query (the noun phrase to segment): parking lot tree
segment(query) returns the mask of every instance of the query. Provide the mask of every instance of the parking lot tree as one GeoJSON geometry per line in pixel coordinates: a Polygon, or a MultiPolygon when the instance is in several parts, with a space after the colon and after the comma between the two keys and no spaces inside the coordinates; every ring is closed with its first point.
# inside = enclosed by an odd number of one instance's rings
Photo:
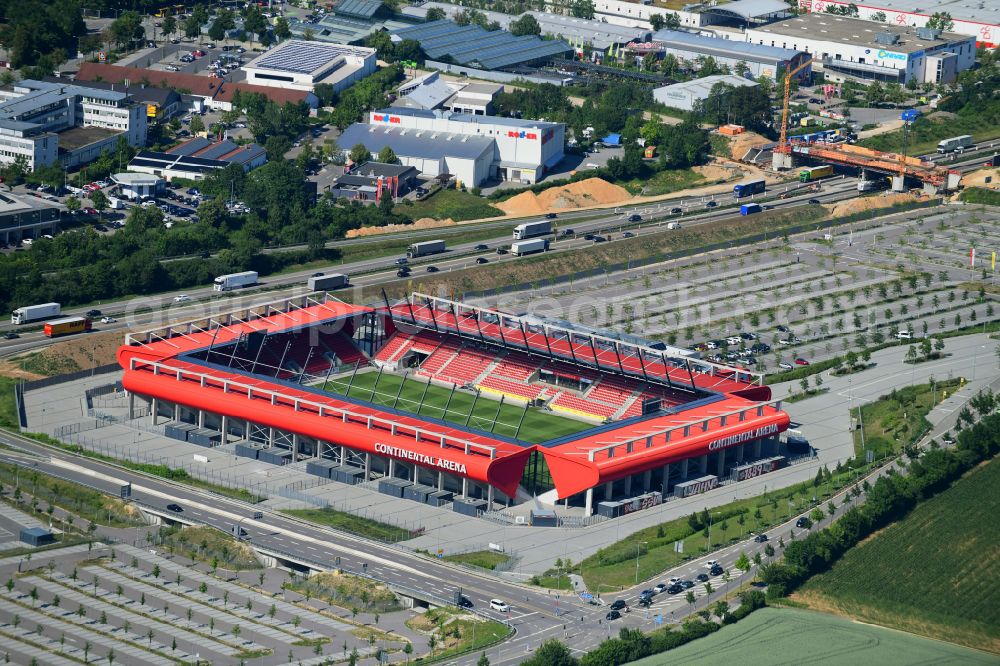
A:
{"type": "Polygon", "coordinates": [[[194,115],[191,119],[189,125],[189,129],[192,135],[197,135],[205,131],[205,126],[203,121],[200,115],[194,115]]]}
{"type": "Polygon", "coordinates": [[[184,22],[183,27],[184,36],[190,39],[194,39],[200,36],[203,23],[197,14],[193,12],[184,22]]]}
{"type": "Polygon", "coordinates": [[[249,4],[243,14],[244,21],[243,28],[248,34],[252,46],[254,34],[261,36],[268,32],[268,24],[259,7],[255,4],[249,4]]]}
{"type": "Polygon", "coordinates": [[[371,153],[364,144],[359,143],[351,148],[349,155],[351,161],[356,164],[362,163],[371,160],[371,153]]]}
{"type": "Polygon", "coordinates": [[[291,149],[292,145],[291,141],[284,135],[272,135],[267,138],[264,144],[265,151],[270,162],[280,161],[284,160],[285,154],[291,149]]]}
{"type": "Polygon", "coordinates": [[[440,20],[447,18],[447,15],[443,9],[438,7],[432,7],[427,11],[426,18],[428,22],[440,20]]]}
{"type": "Polygon", "coordinates": [[[165,18],[162,23],[161,28],[164,35],[169,39],[176,32],[178,27],[175,17],[171,15],[165,18]]]}
{"type": "Polygon", "coordinates": [[[67,198],[64,204],[67,210],[71,212],[71,213],[80,209],[81,205],[79,199],[73,196],[67,198]]]}
{"type": "Polygon", "coordinates": [[[96,209],[99,214],[103,215],[103,211],[109,207],[110,202],[106,194],[101,190],[97,190],[90,194],[90,198],[94,209],[96,209]]]}
{"type": "Polygon", "coordinates": [[[275,21],[273,30],[276,38],[282,41],[291,37],[291,31],[287,19],[283,17],[280,17],[275,21]]]}

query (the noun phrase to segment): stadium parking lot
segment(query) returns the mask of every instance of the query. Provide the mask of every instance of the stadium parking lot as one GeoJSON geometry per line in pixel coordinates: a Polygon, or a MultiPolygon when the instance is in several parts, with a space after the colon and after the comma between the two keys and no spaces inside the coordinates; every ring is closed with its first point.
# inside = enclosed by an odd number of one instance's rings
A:
{"type": "Polygon", "coordinates": [[[788,242],[777,241],[707,254],[487,299],[489,304],[513,312],[527,307],[589,326],[604,326],[687,348],[715,341],[715,348],[703,348],[703,356],[726,364],[739,362],[754,370],[770,372],[805,364],[897,339],[904,343],[995,319],[998,305],[995,294],[965,284],[991,270],[990,248],[1000,245],[995,214],[961,208],[935,208],[901,223],[868,225],[856,231],[841,230],[826,238],[822,233],[788,242]],[[970,266],[970,247],[981,248],[974,271],[970,266]],[[726,339],[743,332],[753,333],[755,337],[727,343],[726,339]],[[771,349],[750,355],[745,350],[762,343],[771,349]]]}

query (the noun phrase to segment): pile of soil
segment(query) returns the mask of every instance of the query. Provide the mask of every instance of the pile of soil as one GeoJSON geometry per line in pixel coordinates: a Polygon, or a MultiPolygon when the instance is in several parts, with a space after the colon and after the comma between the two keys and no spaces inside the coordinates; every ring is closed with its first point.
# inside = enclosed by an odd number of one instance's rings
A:
{"type": "Polygon", "coordinates": [[[963,187],[977,187],[994,190],[1000,190],[1000,169],[994,168],[984,168],[964,174],[961,179],[961,183],[963,187]],[[992,181],[987,184],[986,177],[991,177],[992,181]]]}
{"type": "Polygon", "coordinates": [[[887,193],[881,196],[861,197],[834,204],[824,204],[824,207],[831,211],[833,217],[839,217],[865,211],[887,208],[897,204],[921,200],[921,196],[907,192],[887,193]]]}
{"type": "Polygon", "coordinates": [[[494,205],[510,215],[521,216],[543,214],[550,211],[566,210],[624,202],[631,198],[630,193],[623,188],[599,178],[590,178],[560,187],[550,188],[538,194],[528,191],[494,205]]]}
{"type": "Polygon", "coordinates": [[[443,220],[436,220],[429,217],[419,219],[410,225],[395,224],[378,227],[365,227],[347,231],[346,238],[364,237],[404,231],[430,229],[455,225],[457,223],[449,217],[443,220]]]}
{"type": "Polygon", "coordinates": [[[757,133],[748,131],[731,138],[730,147],[731,157],[738,160],[743,158],[747,151],[753,148],[762,146],[771,143],[767,138],[757,133]]]}
{"type": "Polygon", "coordinates": [[[727,181],[740,175],[740,171],[734,167],[727,167],[714,164],[706,164],[708,165],[696,166],[691,169],[705,178],[706,181],[713,182],[727,181]]]}

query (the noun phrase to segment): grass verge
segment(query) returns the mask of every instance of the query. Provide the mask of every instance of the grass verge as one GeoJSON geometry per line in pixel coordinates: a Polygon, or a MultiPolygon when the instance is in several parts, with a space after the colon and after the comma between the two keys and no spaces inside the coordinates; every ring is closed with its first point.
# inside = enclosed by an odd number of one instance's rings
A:
{"type": "Polygon", "coordinates": [[[319,573],[306,578],[298,578],[292,582],[285,583],[285,587],[307,597],[321,599],[327,603],[358,612],[381,613],[396,611],[402,608],[397,597],[385,584],[369,579],[334,572],[319,573]]]}
{"type": "Polygon", "coordinates": [[[405,621],[408,628],[427,634],[427,645],[430,650],[428,657],[417,657],[415,663],[425,663],[455,656],[467,652],[483,649],[496,643],[504,638],[510,633],[510,629],[503,623],[492,620],[488,620],[450,608],[436,608],[405,621]]]}
{"type": "Polygon", "coordinates": [[[930,384],[921,384],[897,389],[873,402],[860,407],[862,427],[854,432],[855,455],[862,455],[865,449],[874,451],[877,458],[900,452],[903,448],[916,442],[931,426],[926,417],[933,407],[941,402],[959,386],[960,380],[955,378],[930,384]]]}
{"type": "Polygon", "coordinates": [[[505,215],[503,211],[489,204],[482,198],[469,192],[453,189],[439,190],[424,200],[402,205],[399,210],[410,216],[415,220],[425,217],[430,217],[434,219],[445,219],[449,218],[455,221],[460,221],[493,217],[497,217],[505,215]]]}
{"type": "Polygon", "coordinates": [[[213,528],[205,526],[195,527],[174,527],[161,530],[160,536],[163,547],[173,553],[179,553],[191,559],[209,564],[214,568],[220,568],[232,571],[260,569],[263,567],[250,546],[213,528]]]}
{"type": "Polygon", "coordinates": [[[490,570],[494,570],[498,566],[505,564],[512,559],[506,554],[488,550],[481,550],[464,553],[449,555],[445,555],[442,559],[446,561],[464,564],[490,570]]]}
{"type": "Polygon", "coordinates": [[[375,540],[392,543],[409,539],[415,536],[414,532],[389,524],[353,515],[349,513],[338,511],[329,507],[312,509],[281,509],[282,513],[314,523],[330,527],[375,540]]]}

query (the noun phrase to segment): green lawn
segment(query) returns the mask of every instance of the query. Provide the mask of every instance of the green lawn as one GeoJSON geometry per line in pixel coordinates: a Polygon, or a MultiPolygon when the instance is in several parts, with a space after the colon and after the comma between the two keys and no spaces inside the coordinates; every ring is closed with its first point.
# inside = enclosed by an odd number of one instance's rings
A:
{"type": "Polygon", "coordinates": [[[519,439],[538,442],[592,428],[592,424],[555,415],[532,408],[525,413],[523,407],[505,403],[501,408],[498,401],[484,394],[477,400],[470,393],[455,391],[449,403],[450,390],[415,379],[405,379],[399,375],[383,373],[379,379],[377,371],[357,374],[348,392],[349,377],[332,380],[325,385],[324,390],[344,394],[379,405],[391,406],[395,403],[397,409],[420,415],[468,425],[474,428],[512,437],[517,433],[519,439]],[[518,425],[523,414],[523,421],[518,434],[518,425]],[[374,391],[377,378],[379,383],[374,391]]]}
{"type": "MultiPolygon", "coordinates": [[[[896,390],[861,408],[862,421],[864,425],[862,438],[862,430],[855,431],[855,454],[863,457],[865,449],[874,451],[876,459],[901,450],[905,446],[914,443],[931,426],[925,417],[935,404],[941,402],[958,387],[959,379],[937,382],[934,387],[929,384],[906,387],[896,390]]],[[[851,416],[857,419],[857,409],[851,416]]]]}
{"type": "Polygon", "coordinates": [[[348,513],[335,510],[329,507],[312,509],[282,509],[280,512],[308,521],[346,531],[351,533],[385,542],[396,542],[412,538],[415,534],[408,530],[389,524],[361,517],[348,513]]]}
{"type": "Polygon", "coordinates": [[[663,666],[667,664],[691,666],[714,666],[718,664],[782,664],[839,666],[845,664],[877,664],[881,666],[908,666],[915,664],[982,666],[996,663],[995,657],[961,647],[815,612],[792,609],[765,608],[756,611],[749,616],[710,635],[664,653],[633,662],[629,666],[663,666]]]}
{"type": "Polygon", "coordinates": [[[1000,654],[1000,531],[997,527],[996,491],[1000,484],[1000,458],[980,466],[945,491],[916,507],[907,517],[847,552],[829,571],[810,580],[792,597],[820,610],[830,610],[863,620],[1000,654]]]}
{"type": "Polygon", "coordinates": [[[503,211],[492,206],[480,196],[454,189],[449,189],[438,191],[421,201],[400,205],[397,210],[410,216],[415,220],[425,217],[440,219],[450,218],[456,221],[461,221],[492,217],[499,217],[505,215],[503,211]]]}
{"type": "Polygon", "coordinates": [[[666,170],[658,172],[648,179],[630,181],[622,184],[628,191],[644,196],[655,196],[667,194],[699,185],[704,183],[704,177],[690,169],[679,169],[675,170],[666,170]]]}
{"type": "Polygon", "coordinates": [[[493,570],[499,565],[507,563],[511,558],[506,554],[487,550],[481,550],[452,555],[444,555],[443,560],[479,567],[485,569],[493,570]]]}
{"type": "Polygon", "coordinates": [[[17,380],[7,377],[0,377],[0,427],[16,429],[19,425],[14,394],[14,390],[17,380]]]}

